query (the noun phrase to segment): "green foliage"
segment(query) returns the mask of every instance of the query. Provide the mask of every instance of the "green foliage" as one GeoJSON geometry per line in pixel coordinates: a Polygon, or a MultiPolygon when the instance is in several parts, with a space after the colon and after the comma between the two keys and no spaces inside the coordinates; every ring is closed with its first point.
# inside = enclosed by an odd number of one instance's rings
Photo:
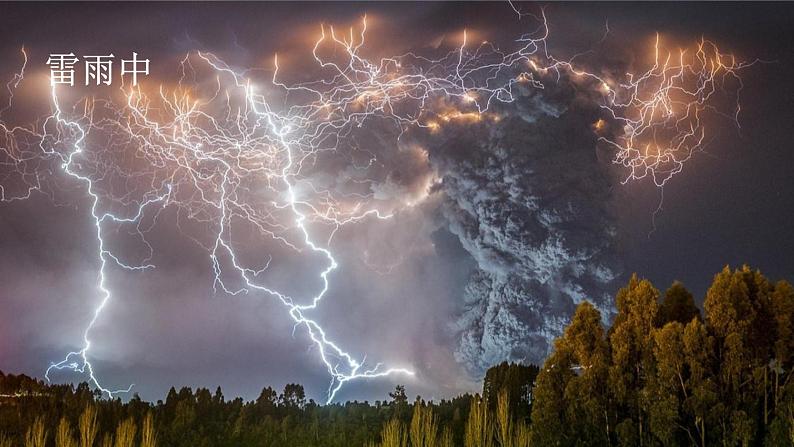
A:
{"type": "Polygon", "coordinates": [[[521,420],[515,421],[511,409],[511,401],[509,395],[509,389],[503,388],[498,394],[496,415],[498,444],[502,447],[525,447],[530,445],[530,430],[527,422],[521,420]]]}
{"type": "Polygon", "coordinates": [[[280,394],[267,386],[256,400],[247,403],[240,399],[226,400],[219,389],[212,393],[205,389],[170,389],[165,400],[152,404],[134,397],[128,401],[102,399],[82,385],[48,385],[25,376],[0,375],[0,388],[6,391],[0,399],[0,447],[23,446],[41,447],[54,445],[59,434],[65,441],[67,432],[74,438],[74,444],[83,447],[161,446],[180,447],[328,446],[333,447],[362,446],[371,441],[382,442],[382,446],[407,447],[410,441],[409,427],[413,426],[413,436],[420,445],[441,447],[461,445],[470,402],[468,395],[438,402],[407,403],[405,387],[399,386],[391,402],[351,402],[321,406],[306,398],[304,388],[295,384],[287,385],[280,394]]]}
{"type": "Polygon", "coordinates": [[[390,392],[389,395],[393,402],[399,404],[406,404],[408,401],[405,388],[403,385],[396,385],[394,392],[390,392]]]}
{"type": "Polygon", "coordinates": [[[56,432],[55,443],[56,447],[76,447],[76,443],[74,440],[71,426],[66,418],[62,417],[60,421],[56,432]]]}
{"type": "Polygon", "coordinates": [[[615,445],[643,446],[710,445],[794,446],[794,287],[783,280],[772,285],[763,275],[746,267],[732,271],[727,267],[717,274],[705,297],[703,315],[695,308],[693,296],[679,283],[674,283],[662,297],[650,282],[634,276],[616,295],[617,313],[608,331],[598,310],[586,301],[581,304],[541,368],[503,362],[488,370],[483,381],[483,397],[467,395],[437,402],[409,401],[405,387],[398,385],[386,401],[319,405],[306,397],[303,386],[288,383],[280,393],[267,386],[254,401],[227,400],[220,389],[170,389],[164,401],[151,404],[134,396],[127,401],[104,399],[86,385],[49,385],[29,377],[0,374],[0,447],[22,446],[29,447],[276,447],[304,446],[437,447],[497,447],[615,445]]]}
{"type": "Polygon", "coordinates": [[[791,372],[794,365],[794,287],[783,281],[773,285],[760,273],[745,267],[733,271],[727,267],[715,276],[704,302],[705,314],[702,319],[691,294],[679,283],[674,283],[659,304],[659,293],[649,281],[633,276],[616,297],[618,312],[608,333],[606,348],[600,342],[597,313],[587,302],[582,304],[538,376],[532,410],[532,436],[537,445],[790,445],[794,442],[794,383],[791,372]],[[605,388],[598,373],[605,351],[608,365],[608,377],[605,388]],[[582,384],[588,370],[580,368],[591,363],[593,367],[592,381],[582,384]]]}
{"type": "Polygon", "coordinates": [[[548,358],[538,376],[534,391],[535,400],[532,409],[532,441],[538,445],[571,445],[584,438],[594,442],[605,441],[608,430],[608,405],[606,391],[609,374],[609,356],[608,347],[599,312],[589,303],[584,302],[578,307],[571,323],[555,343],[555,352],[548,358]]]}
{"type": "Polygon", "coordinates": [[[80,447],[92,447],[97,436],[98,429],[97,420],[97,412],[96,407],[92,404],[87,404],[80,416],[78,425],[79,433],[80,447]]]}
{"type": "Polygon", "coordinates": [[[133,447],[137,430],[136,422],[131,418],[128,419],[121,421],[116,428],[114,447],[133,447]]]}
{"type": "Polygon", "coordinates": [[[409,433],[410,445],[413,447],[435,447],[438,443],[438,421],[431,408],[418,400],[414,405],[414,412],[409,427],[409,433]]]}
{"type": "Polygon", "coordinates": [[[385,424],[381,436],[382,441],[380,445],[382,447],[406,447],[408,439],[404,432],[404,425],[397,419],[392,419],[385,424]]]}
{"type": "Polygon", "coordinates": [[[530,411],[530,404],[533,386],[539,370],[538,366],[503,362],[488,369],[483,382],[483,398],[489,402],[491,411],[495,411],[499,393],[505,389],[509,397],[509,405],[512,411],[519,419],[528,420],[530,411]]]}
{"type": "Polygon", "coordinates": [[[45,447],[47,438],[47,431],[45,427],[43,419],[37,416],[32,425],[28,429],[25,436],[25,447],[45,447]]]}
{"type": "Polygon", "coordinates": [[[487,402],[479,397],[479,395],[475,395],[471,401],[468,420],[465,429],[464,443],[465,447],[490,447],[494,445],[494,428],[493,417],[490,413],[487,402]]]}
{"type": "Polygon", "coordinates": [[[693,295],[686,289],[682,283],[675,281],[672,285],[666,292],[658,310],[658,326],[663,326],[667,323],[672,322],[678,322],[683,324],[687,324],[694,318],[701,318],[700,311],[695,304],[693,295]]]}

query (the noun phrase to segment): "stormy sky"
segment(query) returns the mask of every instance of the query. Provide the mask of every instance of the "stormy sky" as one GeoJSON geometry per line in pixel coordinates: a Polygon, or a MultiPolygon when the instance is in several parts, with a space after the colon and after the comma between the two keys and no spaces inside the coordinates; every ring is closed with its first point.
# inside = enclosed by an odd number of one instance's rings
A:
{"type": "MultiPolygon", "coordinates": [[[[581,64],[606,70],[628,69],[642,64],[656,33],[681,46],[706,37],[743,59],[766,61],[745,70],[739,130],[730,120],[709,122],[710,141],[665,188],[663,207],[654,217],[662,192],[647,181],[620,185],[621,173],[590,127],[599,117],[598,99],[566,77],[539,92],[523,92],[515,103],[498,105],[501,121],[451,124],[436,133],[410,132],[400,137],[376,124],[357,133],[354,147],[378,159],[370,189],[374,198],[399,210],[391,220],[366,220],[340,228],[330,246],[340,266],[330,277],[331,289],[315,316],[342,347],[371,361],[410,366],[417,376],[354,381],[341,390],[337,399],[383,399],[395,383],[406,383],[409,393],[437,399],[477,388],[484,367],[504,359],[541,361],[551,340],[579,300],[590,299],[608,316],[613,294],[631,271],[650,278],[660,289],[679,279],[701,297],[713,274],[726,264],[750,263],[772,278],[793,278],[794,264],[794,153],[791,149],[794,87],[791,82],[794,7],[783,4],[544,4],[550,32],[549,50],[566,59],[580,53],[581,64]]],[[[367,54],[378,57],[413,51],[430,53],[459,39],[462,31],[502,47],[537,25],[530,16],[519,19],[507,3],[305,3],[1,4],[0,9],[0,76],[10,81],[21,64],[19,49],[24,45],[29,56],[27,84],[1,118],[13,124],[25,125],[50,106],[34,90],[43,78],[50,52],[141,54],[152,61],[152,78],[173,79],[186,52],[211,51],[237,67],[257,67],[258,75],[271,75],[274,52],[295,78],[312,77],[311,45],[321,23],[349,26],[366,14],[371,28],[367,54]]],[[[294,330],[281,305],[268,296],[213,293],[213,267],[206,250],[196,243],[191,229],[176,226],[180,210],[165,208],[148,236],[156,268],[138,273],[111,267],[108,281],[114,297],[92,331],[92,361],[105,386],[117,389],[135,383],[134,391],[147,399],[161,399],[170,386],[221,386],[227,396],[255,397],[264,385],[305,384],[310,397],[323,401],[329,379],[304,331],[294,330]]],[[[80,346],[82,334],[96,304],[96,243],[89,200],[78,186],[55,174],[47,194],[35,193],[27,200],[0,204],[0,371],[42,376],[47,365],[80,346]]],[[[267,244],[261,250],[276,259],[266,278],[299,296],[319,287],[317,262],[267,244]]],[[[314,182],[327,182],[356,170],[331,156],[313,174],[314,182]]],[[[86,379],[66,370],[52,376],[58,382],[86,379]]],[[[142,248],[117,234],[117,248],[135,251],[142,248]]],[[[540,5],[520,5],[523,11],[537,13],[540,5]]]]}

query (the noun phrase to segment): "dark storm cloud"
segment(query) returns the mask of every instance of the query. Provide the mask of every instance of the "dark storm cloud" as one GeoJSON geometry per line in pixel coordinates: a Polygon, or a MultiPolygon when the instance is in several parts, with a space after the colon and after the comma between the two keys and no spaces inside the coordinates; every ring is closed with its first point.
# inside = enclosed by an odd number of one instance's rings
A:
{"type": "MultiPolygon", "coordinates": [[[[791,7],[706,5],[551,4],[548,8],[552,48],[564,57],[594,48],[609,21],[616,50],[583,55],[584,62],[603,60],[607,68],[620,67],[658,31],[688,39],[705,34],[744,54],[780,61],[747,81],[741,140],[728,127],[709,148],[713,157],[695,158],[691,174],[678,179],[666,190],[667,206],[657,220],[657,232],[649,239],[650,215],[658,202],[658,190],[613,185],[607,156],[600,156],[590,126],[597,117],[596,105],[566,80],[497,110],[505,118],[497,124],[450,124],[435,136],[414,132],[397,142],[392,134],[363,130],[349,150],[312,174],[315,181],[348,193],[349,183],[374,154],[379,162],[367,171],[368,188],[384,206],[408,207],[388,221],[369,220],[340,230],[332,244],[341,266],[332,276],[332,289],[316,315],[343,346],[374,361],[412,365],[420,375],[407,381],[409,392],[439,398],[475,388],[483,368],[502,359],[540,360],[579,300],[591,299],[608,315],[621,264],[651,277],[661,287],[673,279],[704,281],[724,263],[749,261],[778,278],[794,270],[792,212],[790,129],[791,98],[791,7]],[[757,229],[757,216],[764,216],[767,232],[757,229]]],[[[366,12],[371,17],[372,55],[431,50],[459,38],[461,28],[509,47],[511,40],[533,26],[500,3],[343,4],[0,4],[0,72],[5,80],[18,68],[21,44],[29,50],[31,74],[42,74],[49,51],[140,53],[153,60],[154,79],[178,77],[177,62],[188,50],[212,49],[236,67],[259,66],[252,76],[269,77],[275,51],[283,58],[285,77],[310,77],[310,43],[321,22],[348,26],[366,12]]],[[[172,226],[175,210],[169,210],[150,234],[157,269],[146,272],[111,272],[114,299],[97,326],[92,356],[106,385],[120,388],[132,383],[146,399],[162,398],[170,385],[222,386],[227,394],[255,398],[262,386],[297,381],[307,385],[310,396],[321,399],[328,383],[325,372],[302,331],[293,332],[280,307],[267,297],[252,294],[233,297],[212,293],[212,273],[207,253],[172,226]]],[[[54,202],[45,196],[0,206],[1,258],[0,369],[40,376],[47,364],[78,345],[96,300],[96,255],[88,202],[75,186],[60,179],[64,189],[54,202]]],[[[273,264],[272,279],[287,286],[315,288],[317,266],[297,257],[273,264]]],[[[339,398],[384,398],[388,389],[405,378],[350,383],[339,398]]],[[[23,113],[26,96],[11,116],[27,123],[23,113]]],[[[63,373],[56,380],[83,380],[63,373]]]]}
{"type": "MultiPolygon", "coordinates": [[[[222,385],[226,393],[255,397],[263,386],[297,381],[306,384],[310,396],[321,399],[327,388],[326,369],[303,331],[294,331],[280,306],[269,296],[213,294],[213,274],[208,253],[191,240],[208,245],[206,230],[181,218],[178,229],[175,225],[179,211],[171,207],[159,215],[146,237],[153,248],[153,270],[133,272],[111,267],[107,281],[113,297],[93,330],[91,359],[103,384],[115,389],[135,382],[135,390],[151,400],[162,397],[171,385],[222,385]]],[[[403,212],[390,221],[365,221],[339,231],[332,246],[341,267],[331,276],[332,288],[319,311],[313,314],[335,340],[357,357],[367,354],[369,362],[412,366],[418,377],[407,381],[412,391],[439,398],[476,387],[458,367],[449,348],[453,341],[444,329],[456,311],[455,302],[468,275],[468,259],[457,252],[442,259],[433,251],[437,240],[447,243],[435,217],[433,200],[410,211],[403,212]]],[[[288,5],[194,5],[187,14],[183,5],[154,5],[123,5],[118,9],[65,5],[16,5],[5,13],[3,61],[8,61],[8,73],[18,69],[19,49],[23,43],[31,59],[26,79],[16,98],[42,105],[39,115],[46,113],[48,99],[43,84],[46,53],[58,51],[128,53],[135,50],[152,60],[152,79],[174,80],[179,75],[178,60],[189,50],[203,49],[216,52],[236,67],[261,66],[250,75],[269,79],[274,51],[280,52],[285,76],[295,79],[314,75],[300,70],[313,66],[310,49],[321,22],[350,25],[370,9],[351,5],[327,5],[299,15],[288,5]],[[31,33],[28,27],[11,24],[32,23],[48,16],[47,33],[31,33]]],[[[48,363],[59,359],[66,352],[80,348],[82,333],[98,301],[96,243],[88,213],[90,206],[79,185],[64,181],[55,162],[47,193],[66,185],[55,201],[36,193],[34,200],[3,206],[4,252],[21,252],[31,259],[23,265],[12,257],[3,257],[5,286],[3,324],[9,334],[2,351],[2,368],[40,376],[48,363]],[[63,258],[56,268],[47,264],[52,257],[63,258]],[[52,212],[53,201],[63,206],[52,212]]],[[[425,152],[419,147],[397,144],[394,132],[384,135],[364,129],[341,156],[324,158],[322,168],[309,173],[315,185],[353,194],[350,183],[376,153],[378,161],[366,175],[377,179],[370,187],[375,197],[386,209],[422,201],[433,176],[425,152]]],[[[264,280],[299,296],[308,296],[319,288],[318,260],[292,254],[267,241],[246,241],[251,256],[274,255],[264,280]]],[[[370,14],[370,25],[379,24],[379,33],[390,32],[439,8],[432,4],[387,20],[398,5],[388,5],[370,14]]],[[[136,262],[146,255],[146,246],[126,227],[106,235],[108,247],[136,262]]],[[[340,398],[382,397],[394,382],[388,379],[357,383],[342,390],[340,398]]],[[[415,32],[413,41],[402,43],[372,35],[372,51],[390,54],[425,45],[425,36],[415,32]]],[[[96,183],[103,193],[130,181],[120,181],[123,171],[96,183]]],[[[27,123],[18,105],[3,119],[27,123]]],[[[55,373],[54,380],[85,380],[73,373],[55,373]]],[[[102,132],[94,132],[86,144],[103,145],[102,132]]],[[[103,199],[102,207],[120,205],[103,199]]]]}
{"type": "Polygon", "coordinates": [[[578,94],[570,81],[564,80],[543,90],[525,90],[515,103],[500,107],[498,113],[505,117],[497,123],[447,124],[427,142],[431,162],[442,181],[439,190],[444,197],[441,209],[449,229],[477,263],[478,269],[470,278],[463,294],[463,312],[455,325],[459,338],[456,355],[477,377],[489,366],[503,360],[540,362],[546,355],[552,339],[559,334],[575,306],[584,300],[592,301],[608,316],[612,310],[609,293],[620,268],[615,247],[616,228],[607,206],[611,195],[609,163],[598,160],[595,136],[589,127],[598,117],[595,101],[578,94]]]}

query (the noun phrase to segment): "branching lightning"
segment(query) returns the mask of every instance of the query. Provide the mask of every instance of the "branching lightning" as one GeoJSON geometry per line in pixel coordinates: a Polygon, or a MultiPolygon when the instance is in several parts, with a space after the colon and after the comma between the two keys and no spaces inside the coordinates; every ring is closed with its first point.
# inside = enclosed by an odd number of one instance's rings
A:
{"type": "MultiPolygon", "coordinates": [[[[615,152],[613,163],[626,169],[625,183],[649,177],[662,188],[702,146],[707,132],[702,117],[705,111],[722,111],[715,98],[734,80],[735,108],[728,113],[738,120],[739,71],[748,65],[720,52],[714,43],[702,40],[695,51],[663,56],[657,37],[653,67],[639,76],[628,74],[619,82],[556,59],[547,52],[548,25],[543,15],[537,29],[516,39],[517,49],[506,54],[489,42],[470,46],[466,32],[461,45],[437,60],[412,53],[372,61],[361,55],[367,30],[366,17],[358,30],[341,34],[333,27],[322,26],[312,54],[320,75],[316,81],[293,83],[283,81],[279,57],[275,56],[273,77],[264,82],[233,68],[213,53],[189,53],[181,62],[179,82],[147,90],[142,85],[122,88],[123,101],[83,98],[69,111],[62,107],[56,88],[51,89],[52,114],[34,127],[11,127],[0,121],[0,161],[9,172],[0,177],[1,200],[20,200],[47,189],[43,179],[59,177],[45,167],[51,162],[81,187],[90,203],[97,243],[99,302],[83,335],[82,347],[47,368],[47,379],[52,371],[65,369],[88,375],[91,383],[109,397],[122,390],[111,390],[98,379],[90,360],[91,332],[113,295],[107,276],[110,269],[142,270],[155,268],[147,235],[165,208],[173,208],[180,230],[207,251],[214,274],[214,292],[233,295],[254,294],[273,297],[284,306],[295,327],[305,330],[331,378],[327,398],[330,403],[343,385],[351,380],[414,373],[410,368],[384,368],[380,362],[368,367],[365,360],[340,347],[312,315],[330,291],[330,277],[339,265],[331,249],[334,234],[343,226],[369,219],[389,219],[401,206],[381,207],[367,192],[343,192],[315,180],[318,164],[327,157],[344,156],[357,128],[387,124],[398,136],[412,128],[422,132],[437,132],[450,121],[501,120],[491,105],[516,101],[518,91],[543,88],[547,79],[558,82],[563,75],[599,94],[605,114],[594,126],[599,134],[608,123],[617,123],[616,136],[600,136],[615,152]],[[250,254],[246,237],[269,242],[320,261],[319,290],[305,298],[293,297],[264,280],[274,255],[250,254]],[[110,232],[130,227],[148,254],[132,261],[111,246],[110,232]],[[11,183],[19,193],[6,193],[11,183]]],[[[28,55],[23,48],[25,63],[8,85],[10,109],[14,91],[23,80],[28,55]]],[[[372,180],[348,179],[352,183],[367,183],[372,180]]]]}

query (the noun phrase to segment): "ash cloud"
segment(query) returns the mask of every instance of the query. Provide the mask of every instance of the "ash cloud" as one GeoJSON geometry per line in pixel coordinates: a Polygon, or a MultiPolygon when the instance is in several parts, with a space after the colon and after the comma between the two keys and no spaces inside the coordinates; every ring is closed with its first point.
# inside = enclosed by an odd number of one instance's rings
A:
{"type": "Polygon", "coordinates": [[[596,137],[590,126],[598,117],[596,104],[572,83],[563,82],[544,91],[527,91],[514,103],[501,106],[497,112],[504,118],[497,123],[450,124],[425,143],[430,155],[430,162],[442,180],[438,188],[443,197],[441,212],[450,232],[456,235],[477,266],[462,294],[462,311],[452,327],[459,337],[455,356],[474,376],[479,376],[490,366],[503,360],[541,362],[550,350],[552,340],[560,334],[578,303],[586,299],[599,307],[607,320],[612,311],[610,287],[620,270],[615,244],[616,232],[612,214],[609,209],[611,185],[609,163],[598,159],[596,137]]]}

